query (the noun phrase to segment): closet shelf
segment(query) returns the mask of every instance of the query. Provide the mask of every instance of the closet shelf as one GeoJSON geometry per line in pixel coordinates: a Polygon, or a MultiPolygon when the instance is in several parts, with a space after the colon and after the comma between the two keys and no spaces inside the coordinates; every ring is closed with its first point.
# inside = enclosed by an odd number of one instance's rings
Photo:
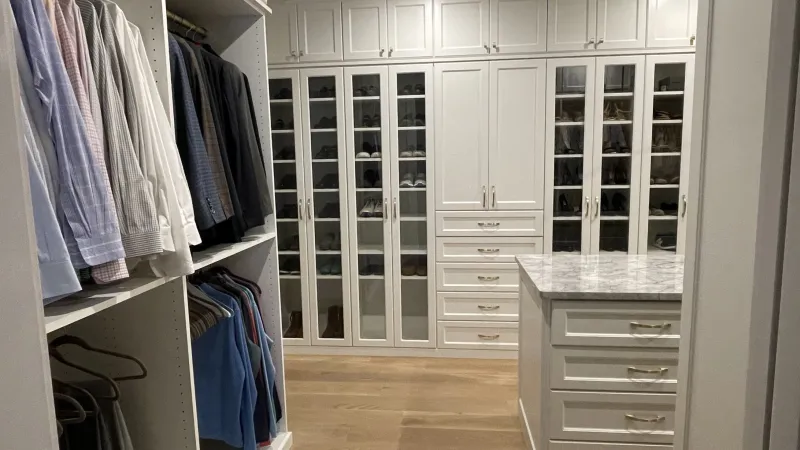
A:
{"type": "Polygon", "coordinates": [[[320,102],[335,102],[337,98],[333,97],[324,97],[320,98],[310,98],[307,100],[311,103],[320,102]]]}
{"type": "Polygon", "coordinates": [[[400,126],[402,127],[398,127],[398,131],[415,131],[424,130],[427,128],[424,126],[400,126]]]}
{"type": "Polygon", "coordinates": [[[355,132],[378,132],[382,129],[379,127],[357,127],[352,130],[355,132]]]}
{"type": "Polygon", "coordinates": [[[653,92],[653,96],[656,97],[661,97],[678,96],[682,96],[684,95],[684,91],[655,91],[657,92],[653,92]]]}
{"type": "Polygon", "coordinates": [[[632,153],[603,153],[602,157],[605,158],[617,158],[628,157],[632,156],[632,153]]]}
{"type": "Polygon", "coordinates": [[[353,97],[353,101],[378,101],[380,100],[380,96],[362,96],[358,97],[353,97]]]}
{"type": "Polygon", "coordinates": [[[571,94],[556,94],[555,97],[557,99],[578,99],[585,98],[585,94],[581,93],[575,93],[571,94]]]}
{"type": "Polygon", "coordinates": [[[291,99],[270,99],[269,103],[270,102],[272,104],[291,104],[293,100],[291,99]]]}
{"type": "Polygon", "coordinates": [[[585,156],[582,154],[555,154],[554,157],[556,159],[574,159],[582,158],[585,156]]]}
{"type": "Polygon", "coordinates": [[[602,125],[629,125],[633,123],[633,121],[631,120],[604,120],[602,125]]]}
{"type": "Polygon", "coordinates": [[[196,271],[234,255],[275,238],[276,232],[267,232],[248,235],[244,237],[242,242],[230,244],[225,244],[214,246],[202,251],[193,254],[194,266],[194,270],[196,271]]]}
{"type": "Polygon", "coordinates": [[[555,122],[555,126],[557,127],[568,126],[583,126],[585,122],[581,121],[577,122],[569,121],[563,121],[559,122],[555,122]]]}
{"type": "Polygon", "coordinates": [[[273,129],[272,132],[274,134],[290,134],[294,133],[294,130],[292,129],[273,129]]]}
{"type": "Polygon", "coordinates": [[[653,122],[654,125],[665,124],[682,124],[684,120],[680,119],[654,119],[653,122]]]}
{"type": "Polygon", "coordinates": [[[604,97],[607,98],[618,98],[633,97],[635,93],[631,92],[618,92],[614,93],[604,93],[604,97]]]}
{"type": "Polygon", "coordinates": [[[398,95],[397,98],[398,100],[405,99],[423,99],[425,98],[425,94],[415,94],[411,95],[398,95]]]}

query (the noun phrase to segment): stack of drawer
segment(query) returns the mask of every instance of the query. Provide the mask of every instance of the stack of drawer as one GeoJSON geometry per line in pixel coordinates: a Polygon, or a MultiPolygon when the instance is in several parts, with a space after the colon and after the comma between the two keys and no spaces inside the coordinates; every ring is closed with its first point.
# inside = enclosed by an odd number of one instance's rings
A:
{"type": "Polygon", "coordinates": [[[437,233],[436,242],[436,272],[438,327],[438,348],[516,350],[518,346],[518,313],[519,269],[513,256],[519,254],[542,254],[542,212],[537,211],[501,212],[453,212],[439,211],[436,220],[437,233]]]}
{"type": "MultiPolygon", "coordinates": [[[[550,450],[604,449],[613,450],[664,450],[672,448],[674,431],[680,325],[680,302],[600,301],[552,301],[550,343],[546,345],[544,367],[550,366],[542,388],[544,425],[550,450]]],[[[529,358],[521,353],[520,358],[529,358]]]]}

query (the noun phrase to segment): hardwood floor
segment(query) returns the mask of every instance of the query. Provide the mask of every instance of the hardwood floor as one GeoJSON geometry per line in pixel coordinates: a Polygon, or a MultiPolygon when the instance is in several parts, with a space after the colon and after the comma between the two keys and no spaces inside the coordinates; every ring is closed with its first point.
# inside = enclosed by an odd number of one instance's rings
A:
{"type": "Polygon", "coordinates": [[[438,450],[479,448],[485,450],[525,450],[517,414],[517,360],[484,360],[433,358],[394,358],[327,356],[287,356],[285,362],[290,430],[294,438],[293,450],[438,450]]]}

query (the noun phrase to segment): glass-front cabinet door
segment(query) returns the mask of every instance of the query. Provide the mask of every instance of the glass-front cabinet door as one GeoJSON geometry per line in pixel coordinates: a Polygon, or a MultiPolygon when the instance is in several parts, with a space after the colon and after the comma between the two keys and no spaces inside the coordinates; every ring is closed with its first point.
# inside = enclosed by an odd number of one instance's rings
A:
{"type": "Polygon", "coordinates": [[[435,341],[435,286],[429,272],[434,266],[434,247],[435,223],[433,219],[434,198],[433,187],[433,134],[432,65],[396,65],[389,68],[389,80],[391,153],[391,212],[393,268],[395,347],[434,347],[435,341]]]}
{"type": "Polygon", "coordinates": [[[346,128],[347,154],[349,217],[349,249],[353,256],[349,270],[351,289],[353,345],[364,346],[393,346],[391,255],[391,230],[389,197],[391,196],[388,125],[389,105],[388,70],[387,66],[345,68],[346,128]]]}
{"type": "Polygon", "coordinates": [[[345,100],[342,68],[318,68],[300,70],[302,108],[304,189],[306,193],[304,215],[306,221],[307,261],[308,283],[313,345],[351,345],[350,308],[350,282],[343,269],[349,266],[349,251],[341,242],[347,242],[348,226],[346,212],[347,197],[346,193],[345,120],[344,114],[345,100]]]}
{"type": "Polygon", "coordinates": [[[591,202],[593,153],[593,123],[595,76],[595,58],[577,58],[565,60],[548,60],[545,178],[545,215],[547,220],[545,238],[545,252],[560,253],[590,253],[591,202]]]}
{"type": "Polygon", "coordinates": [[[591,254],[610,252],[637,253],[638,241],[639,175],[640,174],[644,83],[644,56],[639,56],[597,58],[595,77],[594,129],[592,171],[592,195],[593,209],[591,229],[591,254]]]}
{"type": "Polygon", "coordinates": [[[306,224],[303,214],[305,204],[303,182],[302,134],[300,130],[301,108],[298,70],[285,70],[283,71],[271,71],[269,84],[271,131],[273,158],[273,177],[275,190],[277,235],[279,262],[280,290],[283,318],[283,336],[286,345],[307,345],[311,343],[309,306],[307,261],[306,224]]]}
{"type": "Polygon", "coordinates": [[[694,55],[653,55],[646,58],[646,80],[644,110],[643,152],[641,183],[641,194],[639,221],[639,254],[683,254],[685,243],[686,214],[688,203],[688,188],[692,101],[693,95],[694,55]]]}

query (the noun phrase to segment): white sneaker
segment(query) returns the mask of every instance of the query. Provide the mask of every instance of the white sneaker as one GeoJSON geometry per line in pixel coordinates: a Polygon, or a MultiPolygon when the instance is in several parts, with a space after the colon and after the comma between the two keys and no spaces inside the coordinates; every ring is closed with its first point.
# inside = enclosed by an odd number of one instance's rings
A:
{"type": "Polygon", "coordinates": [[[413,152],[413,157],[425,157],[426,155],[426,151],[422,150],[416,150],[414,151],[413,152]]]}
{"type": "Polygon", "coordinates": [[[400,183],[400,187],[412,187],[414,186],[413,175],[409,172],[404,175],[403,178],[400,183]]]}
{"type": "Polygon", "coordinates": [[[370,157],[374,159],[381,158],[382,155],[380,151],[376,151],[371,154],[370,157]]]}
{"type": "Polygon", "coordinates": [[[375,200],[372,198],[368,198],[359,213],[360,218],[361,217],[372,217],[374,209],[375,204],[375,200]]]}
{"type": "Polygon", "coordinates": [[[373,217],[383,217],[383,200],[379,199],[375,199],[377,200],[374,200],[374,204],[372,214],[373,217]]]}
{"type": "Polygon", "coordinates": [[[426,187],[426,177],[425,173],[419,173],[414,181],[413,186],[416,187],[426,187]]]}
{"type": "Polygon", "coordinates": [[[371,155],[367,152],[361,151],[356,154],[356,158],[369,158],[370,156],[371,155]]]}
{"type": "Polygon", "coordinates": [[[400,152],[399,157],[404,158],[408,158],[413,157],[413,151],[409,150],[405,150],[400,152]]]}

